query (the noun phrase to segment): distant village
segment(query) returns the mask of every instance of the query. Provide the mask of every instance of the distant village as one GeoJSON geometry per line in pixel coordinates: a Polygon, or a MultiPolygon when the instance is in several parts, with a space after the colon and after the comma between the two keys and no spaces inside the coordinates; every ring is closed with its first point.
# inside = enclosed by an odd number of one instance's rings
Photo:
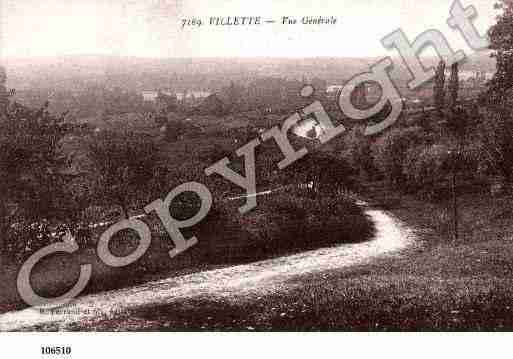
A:
{"type": "MultiPolygon", "coordinates": [[[[263,78],[255,81],[246,87],[233,83],[228,87],[216,92],[205,89],[176,92],[172,89],[145,90],[140,93],[145,104],[152,104],[158,110],[171,104],[175,104],[183,109],[189,109],[192,114],[213,115],[234,112],[244,112],[250,110],[258,110],[263,112],[280,114],[284,111],[288,111],[302,105],[305,101],[298,96],[304,84],[310,84],[314,87],[316,97],[336,104],[336,99],[343,85],[328,85],[327,81],[318,78],[297,80],[287,80],[276,78],[263,78]]],[[[460,75],[460,83],[461,99],[475,99],[485,83],[492,78],[494,73],[462,71],[460,75]]],[[[433,98],[433,86],[428,86],[412,92],[405,84],[398,89],[403,96],[403,100],[407,108],[418,108],[424,106],[431,106],[433,98]]],[[[381,95],[379,86],[369,83],[356,90],[356,104],[364,98],[366,102],[372,103],[378,100],[381,95]]]]}
{"type": "MultiPolygon", "coordinates": [[[[337,99],[339,92],[343,87],[343,81],[337,84],[331,84],[322,78],[304,76],[301,80],[275,77],[257,77],[246,84],[232,81],[228,86],[217,88],[187,88],[178,81],[171,87],[132,89],[100,83],[77,83],[70,88],[48,91],[44,89],[17,89],[13,100],[35,107],[49,101],[52,112],[61,113],[71,110],[69,115],[78,118],[102,117],[133,113],[146,114],[151,113],[156,114],[173,112],[188,117],[197,115],[206,116],[218,116],[255,111],[261,114],[285,115],[304,107],[308,100],[300,97],[300,91],[305,84],[311,84],[315,90],[315,98],[321,100],[328,110],[337,111],[337,99]]],[[[412,92],[407,86],[407,81],[400,80],[396,82],[406,109],[421,109],[433,105],[433,86],[429,84],[412,92]]],[[[493,73],[476,71],[460,71],[460,99],[475,99],[485,83],[492,77],[493,73]]],[[[379,86],[367,82],[353,94],[356,98],[352,101],[358,106],[376,102],[381,95],[379,86]]]]}

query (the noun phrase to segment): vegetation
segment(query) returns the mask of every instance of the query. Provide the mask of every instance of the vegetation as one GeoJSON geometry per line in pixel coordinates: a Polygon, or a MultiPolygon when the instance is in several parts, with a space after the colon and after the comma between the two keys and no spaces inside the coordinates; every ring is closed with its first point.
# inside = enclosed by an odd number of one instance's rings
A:
{"type": "Polygon", "coordinates": [[[441,115],[445,107],[445,99],[446,95],[445,88],[445,73],[446,65],[444,61],[440,61],[436,71],[435,79],[434,96],[434,103],[437,110],[440,115],[441,115]]]}
{"type": "Polygon", "coordinates": [[[21,256],[28,250],[32,251],[45,244],[44,238],[49,238],[48,222],[53,221],[66,220],[72,223],[76,220],[82,206],[77,200],[77,194],[70,191],[68,186],[74,175],[67,170],[70,159],[61,149],[60,141],[69,133],[70,128],[63,123],[63,117],[58,118],[49,115],[48,104],[36,111],[17,105],[0,115],[2,130],[0,134],[0,199],[0,227],[4,244],[0,241],[0,250],[4,258],[21,256]]]}
{"type": "Polygon", "coordinates": [[[123,134],[108,132],[102,132],[92,138],[89,144],[89,154],[96,177],[94,184],[94,193],[97,204],[110,205],[114,204],[120,206],[124,218],[128,218],[130,209],[142,200],[151,201],[151,195],[158,193],[158,182],[165,178],[165,168],[158,166],[159,158],[158,150],[152,139],[140,134],[130,133],[123,134]]]}
{"type": "Polygon", "coordinates": [[[417,127],[407,128],[408,129],[396,128],[391,130],[380,137],[374,144],[373,149],[374,165],[381,173],[387,182],[388,186],[395,190],[401,190],[406,182],[407,174],[405,170],[407,156],[406,155],[410,148],[420,146],[424,140],[423,132],[417,127]]]}
{"type": "Polygon", "coordinates": [[[497,18],[497,23],[492,26],[488,33],[491,45],[490,49],[494,50],[493,56],[496,60],[496,73],[492,80],[488,83],[488,90],[484,97],[488,103],[500,105],[506,97],[504,96],[513,85],[513,41],[511,34],[513,31],[513,4],[507,0],[499,0],[495,6],[502,9],[502,14],[497,18]]]}

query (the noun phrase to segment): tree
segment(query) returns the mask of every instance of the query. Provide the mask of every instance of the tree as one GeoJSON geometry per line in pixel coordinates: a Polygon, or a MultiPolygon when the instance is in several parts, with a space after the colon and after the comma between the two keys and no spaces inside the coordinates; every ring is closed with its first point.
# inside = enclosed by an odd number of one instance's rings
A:
{"type": "Polygon", "coordinates": [[[383,175],[387,181],[389,186],[394,189],[403,189],[406,182],[407,184],[407,175],[404,171],[407,151],[411,148],[417,147],[425,142],[425,138],[424,133],[420,127],[410,127],[404,129],[398,127],[387,132],[376,141],[373,146],[373,154],[375,166],[383,175]]]}
{"type": "Polygon", "coordinates": [[[95,182],[95,198],[99,203],[108,205],[115,204],[121,207],[124,218],[129,218],[129,209],[141,200],[148,200],[150,195],[154,192],[155,181],[162,176],[162,169],[158,165],[159,161],[158,150],[151,138],[145,135],[131,132],[121,133],[105,132],[97,135],[89,144],[89,156],[96,171],[97,178],[95,182]]]}
{"type": "Polygon", "coordinates": [[[75,176],[66,172],[70,162],[70,157],[61,149],[61,142],[64,137],[73,130],[73,126],[64,123],[64,115],[58,118],[50,115],[48,111],[49,102],[36,111],[18,104],[9,107],[0,117],[0,125],[3,129],[0,133],[0,199],[0,230],[2,234],[0,241],[0,252],[6,253],[7,247],[5,240],[10,242],[9,248],[19,247],[24,249],[31,246],[13,245],[13,241],[21,244],[23,239],[13,235],[12,226],[17,223],[23,229],[32,224],[47,221],[62,221],[75,216],[79,209],[71,191],[68,186],[75,176]]]}
{"type": "Polygon", "coordinates": [[[366,83],[362,83],[357,86],[351,94],[351,101],[356,108],[360,109],[364,109],[368,106],[366,98],[366,83]]]}
{"type": "Polygon", "coordinates": [[[452,174],[451,184],[453,204],[453,219],[454,223],[453,228],[454,239],[458,240],[458,206],[457,179],[458,173],[461,172],[463,163],[462,158],[464,143],[468,128],[468,117],[466,111],[460,107],[452,107],[450,114],[450,119],[448,123],[448,127],[455,139],[455,145],[450,152],[450,167],[452,174]]]}
{"type": "Polygon", "coordinates": [[[350,160],[351,166],[359,171],[360,175],[363,176],[372,177],[376,172],[372,155],[371,141],[369,137],[364,135],[364,127],[355,127],[346,135],[345,140],[350,160]]]}
{"type": "Polygon", "coordinates": [[[489,103],[496,103],[501,102],[504,95],[513,85],[513,2],[510,0],[500,0],[495,6],[503,10],[502,14],[497,19],[497,23],[490,28],[488,32],[490,43],[490,49],[494,50],[493,57],[495,57],[497,70],[494,76],[488,85],[487,95],[489,103]]]}
{"type": "Polygon", "coordinates": [[[458,147],[462,146],[469,129],[469,116],[467,112],[464,108],[458,106],[452,109],[451,110],[448,115],[449,119],[447,123],[447,128],[452,136],[453,136],[454,140],[458,147]]]}
{"type": "Polygon", "coordinates": [[[441,116],[443,112],[445,104],[445,70],[446,66],[444,61],[440,61],[436,71],[435,77],[434,90],[434,103],[438,113],[441,116]]]}
{"type": "Polygon", "coordinates": [[[2,67],[0,67],[0,114],[5,114],[8,104],[8,94],[6,86],[6,82],[7,78],[5,69],[2,67]]]}
{"type": "Polygon", "coordinates": [[[485,119],[479,129],[479,133],[481,137],[482,149],[482,159],[485,172],[489,175],[499,176],[508,183],[513,183],[513,115],[511,111],[513,104],[513,89],[504,92],[503,100],[488,107],[485,119]]]}
{"type": "Polygon", "coordinates": [[[157,109],[157,113],[166,115],[167,113],[176,111],[178,105],[178,101],[176,95],[172,95],[166,94],[161,91],[159,91],[156,99],[157,109]]]}
{"type": "Polygon", "coordinates": [[[177,141],[178,140],[184,135],[186,131],[186,127],[184,122],[177,119],[169,119],[166,124],[165,135],[166,141],[173,142],[177,141]]]}
{"type": "Polygon", "coordinates": [[[459,81],[459,74],[458,63],[454,63],[451,67],[451,74],[449,82],[449,105],[451,110],[454,111],[458,103],[459,81]]]}
{"type": "MultiPolygon", "coordinates": [[[[453,204],[454,234],[454,238],[458,240],[458,217],[457,194],[457,175],[461,168],[460,168],[465,137],[468,129],[468,117],[466,111],[462,108],[458,106],[459,78],[459,74],[458,63],[454,63],[451,67],[451,73],[448,86],[449,94],[449,120],[447,124],[447,128],[453,136],[455,141],[455,146],[450,152],[450,168],[452,175],[451,184],[453,204]]],[[[446,93],[438,92],[435,94],[438,111],[441,116],[444,104],[442,97],[446,93]]],[[[443,86],[442,80],[438,78],[437,85],[437,91],[442,91],[440,86],[443,86]]],[[[438,76],[442,76],[441,71],[445,71],[445,66],[440,66],[438,76]]]]}
{"type": "Polygon", "coordinates": [[[229,87],[223,89],[222,91],[224,96],[222,97],[226,98],[226,103],[230,111],[236,111],[239,109],[242,99],[242,95],[244,91],[244,89],[242,86],[236,85],[232,80],[229,87]]]}
{"type": "Polygon", "coordinates": [[[432,145],[411,147],[407,152],[406,159],[404,163],[404,172],[407,177],[408,185],[418,193],[432,200],[437,195],[443,195],[444,193],[440,191],[443,187],[447,174],[450,169],[449,159],[450,149],[447,145],[434,144],[432,145]]]}
{"type": "Polygon", "coordinates": [[[424,130],[426,134],[429,134],[433,132],[433,119],[431,115],[427,112],[423,110],[418,123],[420,127],[424,130]]]}
{"type": "Polygon", "coordinates": [[[513,2],[509,0],[499,0],[495,7],[502,9],[502,14],[497,17],[497,23],[492,26],[489,31],[490,49],[494,50],[493,56],[496,60],[496,73],[488,85],[487,91],[483,95],[487,104],[486,115],[480,130],[482,144],[483,163],[487,173],[500,176],[509,183],[513,183],[513,117],[511,111],[513,104],[512,98],[513,90],[513,2]]]}

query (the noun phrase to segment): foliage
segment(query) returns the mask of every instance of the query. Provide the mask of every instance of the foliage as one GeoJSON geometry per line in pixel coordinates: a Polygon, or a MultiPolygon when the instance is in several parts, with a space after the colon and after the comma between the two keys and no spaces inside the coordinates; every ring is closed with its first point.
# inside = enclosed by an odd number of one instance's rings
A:
{"type": "Polygon", "coordinates": [[[407,157],[406,155],[410,148],[416,147],[425,141],[425,134],[420,127],[411,127],[406,129],[397,128],[390,130],[380,137],[373,145],[373,154],[375,167],[381,172],[387,181],[389,186],[393,188],[401,188],[407,179],[407,177],[403,170],[405,161],[407,157]]]}
{"type": "Polygon", "coordinates": [[[312,192],[316,193],[321,192],[334,192],[344,187],[350,187],[353,185],[355,172],[346,160],[329,155],[322,152],[315,152],[309,154],[302,158],[286,169],[282,175],[286,178],[290,178],[289,174],[293,173],[293,177],[298,183],[305,184],[313,183],[312,192]]]}
{"type": "Polygon", "coordinates": [[[448,86],[449,88],[449,106],[451,110],[454,110],[458,103],[458,95],[460,83],[459,82],[459,75],[458,64],[456,61],[451,67],[451,74],[448,86]]]}
{"type": "Polygon", "coordinates": [[[494,50],[493,56],[496,60],[497,71],[492,79],[488,84],[488,89],[483,95],[487,104],[486,115],[479,132],[482,146],[482,166],[487,174],[501,177],[510,183],[513,181],[513,120],[511,111],[513,90],[513,3],[508,0],[499,0],[495,7],[502,9],[502,14],[498,16],[497,23],[492,26],[488,33],[490,41],[490,49],[494,50]]]}
{"type": "Polygon", "coordinates": [[[270,196],[261,198],[259,205],[255,210],[248,214],[239,218],[239,227],[246,231],[250,236],[245,240],[239,238],[232,244],[230,249],[218,255],[235,259],[250,259],[261,258],[344,243],[353,243],[368,240],[373,234],[374,229],[370,220],[364,213],[363,209],[352,202],[343,198],[325,194],[320,195],[313,198],[300,189],[277,192],[270,196]]]}
{"type": "Polygon", "coordinates": [[[166,114],[170,112],[172,112],[176,110],[178,105],[178,101],[176,95],[169,95],[159,91],[156,99],[157,105],[157,112],[166,114]]]}
{"type": "Polygon", "coordinates": [[[155,181],[164,178],[166,171],[164,167],[159,166],[159,155],[158,150],[152,139],[143,134],[137,134],[130,132],[122,133],[104,132],[96,135],[89,143],[89,156],[97,177],[94,184],[96,200],[98,204],[116,204],[121,207],[124,217],[128,217],[130,208],[140,201],[150,200],[158,185],[155,181]]]}
{"type": "Polygon", "coordinates": [[[503,10],[502,14],[498,16],[497,23],[490,28],[488,33],[490,42],[490,49],[494,50],[493,57],[495,57],[497,65],[497,70],[493,78],[488,85],[488,90],[487,94],[488,102],[492,104],[500,104],[503,99],[504,93],[510,89],[513,85],[513,3],[509,0],[499,0],[497,7],[503,10]]]}
{"type": "Polygon", "coordinates": [[[165,136],[166,140],[172,142],[176,141],[182,137],[185,133],[185,127],[183,122],[178,120],[168,120],[166,125],[165,136]]]}
{"type": "Polygon", "coordinates": [[[484,120],[479,129],[480,138],[482,146],[481,150],[482,154],[483,166],[488,174],[502,177],[511,183],[513,180],[513,115],[511,111],[513,104],[512,96],[513,94],[513,89],[510,89],[501,103],[497,103],[493,106],[489,107],[484,120]]]}
{"type": "Polygon", "coordinates": [[[470,117],[468,113],[463,108],[459,107],[454,107],[448,114],[447,128],[452,136],[457,140],[460,145],[470,130],[470,117]]]}
{"type": "Polygon", "coordinates": [[[365,136],[362,128],[353,128],[346,136],[344,140],[348,151],[350,165],[364,175],[371,176],[375,175],[376,171],[373,160],[371,142],[369,137],[365,136]]]}
{"type": "MultiPolygon", "coordinates": [[[[37,110],[33,110],[18,104],[13,105],[0,119],[2,130],[0,134],[0,196],[2,200],[0,204],[0,229],[6,242],[11,243],[8,247],[0,242],[0,248],[4,253],[11,254],[18,249],[28,247],[25,239],[30,240],[27,236],[18,236],[13,229],[13,225],[22,223],[21,232],[33,234],[35,229],[29,229],[22,226],[27,226],[44,221],[76,220],[81,209],[80,203],[68,186],[75,176],[68,171],[70,162],[70,158],[62,151],[61,144],[62,139],[71,131],[73,127],[64,123],[64,116],[57,118],[50,115],[48,111],[48,102],[43,107],[37,110]]],[[[41,230],[40,236],[45,235],[41,230]]]]}
{"type": "Polygon", "coordinates": [[[432,197],[445,181],[445,177],[450,170],[450,147],[443,145],[438,144],[434,145],[413,147],[407,151],[406,159],[403,166],[403,173],[406,175],[408,187],[422,193],[428,197],[432,197]]]}
{"type": "Polygon", "coordinates": [[[436,71],[435,77],[434,90],[434,103],[437,110],[441,115],[445,106],[445,71],[446,65],[444,61],[440,61],[436,71]]]}
{"type": "Polygon", "coordinates": [[[434,128],[433,123],[435,119],[427,112],[423,112],[418,123],[418,124],[427,134],[433,132],[434,128]]]}

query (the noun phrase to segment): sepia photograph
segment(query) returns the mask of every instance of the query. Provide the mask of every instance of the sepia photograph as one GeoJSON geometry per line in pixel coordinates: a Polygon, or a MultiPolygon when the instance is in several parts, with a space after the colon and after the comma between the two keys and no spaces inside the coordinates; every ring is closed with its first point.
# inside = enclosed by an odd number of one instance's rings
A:
{"type": "MultiPolygon", "coordinates": [[[[12,333],[75,332],[185,332],[278,333],[481,332],[513,331],[513,2],[509,0],[339,0],[335,1],[273,0],[1,0],[0,11],[0,343],[12,333]]],[[[39,340],[33,357],[72,357],[72,346],[61,342],[39,340]]]]}

